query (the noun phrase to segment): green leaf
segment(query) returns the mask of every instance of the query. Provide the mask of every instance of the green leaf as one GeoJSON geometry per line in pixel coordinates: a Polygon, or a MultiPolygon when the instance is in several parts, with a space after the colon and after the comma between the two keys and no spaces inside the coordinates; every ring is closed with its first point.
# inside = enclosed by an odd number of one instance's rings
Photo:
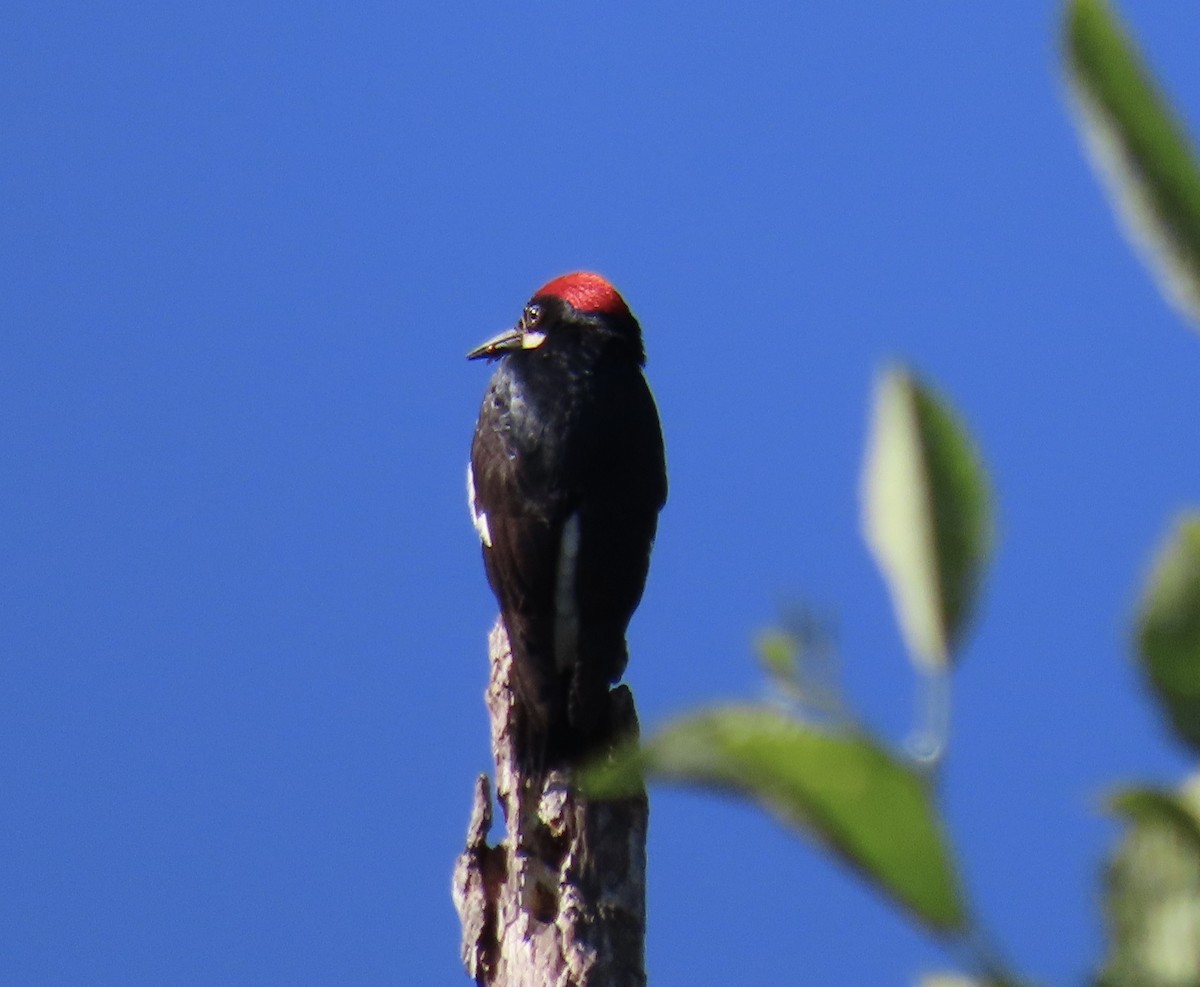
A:
{"type": "Polygon", "coordinates": [[[916,660],[934,670],[946,667],[967,626],[992,541],[993,525],[988,480],[973,442],[949,406],[904,368],[894,368],[884,374],[877,386],[863,479],[864,534],[887,583],[909,651],[916,660]]]}
{"type": "Polygon", "coordinates": [[[1190,846],[1193,853],[1200,859],[1200,822],[1197,818],[1192,807],[1177,793],[1154,788],[1130,787],[1118,791],[1108,799],[1109,809],[1133,823],[1153,823],[1172,828],[1185,844],[1190,846]]]}
{"type": "Polygon", "coordinates": [[[1200,984],[1200,818],[1196,815],[1200,795],[1195,778],[1179,792],[1150,789],[1129,789],[1113,797],[1110,805],[1131,823],[1105,871],[1105,908],[1110,942],[1099,982],[1107,987],[1135,984],[1139,987],[1177,987],[1200,984]]]}
{"type": "Polygon", "coordinates": [[[800,640],[794,635],[779,629],[770,629],[760,633],[756,639],[755,644],[760,661],[765,669],[772,678],[786,686],[796,682],[802,646],[800,640]]]}
{"type": "Polygon", "coordinates": [[[583,782],[590,795],[611,798],[634,792],[643,772],[648,779],[688,784],[732,792],[751,800],[830,849],[930,927],[938,931],[963,930],[967,914],[951,856],[944,840],[941,824],[923,776],[858,731],[821,731],[792,719],[769,707],[725,707],[674,722],[645,744],[641,751],[631,751],[585,774],[583,782]]]}
{"type": "Polygon", "coordinates": [[[1171,532],[1154,565],[1143,598],[1138,622],[1137,641],[1142,665],[1168,719],[1178,736],[1195,750],[1200,750],[1200,515],[1193,514],[1180,520],[1171,532]]]}
{"type": "Polygon", "coordinates": [[[838,680],[838,658],[831,624],[800,603],[787,606],[781,626],[766,629],[758,634],[755,644],[759,660],[781,697],[807,717],[829,718],[834,721],[847,720],[848,716],[838,680]]]}
{"type": "Polygon", "coordinates": [[[1143,61],[1136,46],[1107,0],[1073,0],[1068,7],[1065,41],[1068,80],[1081,133],[1093,163],[1136,245],[1140,246],[1165,295],[1200,324],[1200,162],[1182,126],[1143,61]]]}

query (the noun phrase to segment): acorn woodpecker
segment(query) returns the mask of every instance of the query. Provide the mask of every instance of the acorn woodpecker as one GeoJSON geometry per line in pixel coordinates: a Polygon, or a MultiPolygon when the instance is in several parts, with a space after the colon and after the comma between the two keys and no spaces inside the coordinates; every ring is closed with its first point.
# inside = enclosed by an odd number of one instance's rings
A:
{"type": "Polygon", "coordinates": [[[472,444],[468,480],[469,507],[480,538],[487,577],[499,604],[511,646],[518,721],[515,739],[518,756],[531,764],[549,766],[575,761],[610,740],[609,689],[622,676],[628,660],[625,632],[643,592],[658,515],[668,495],[663,442],[657,410],[642,370],[645,360],[640,325],[617,290],[599,274],[578,272],[551,280],[530,298],[516,326],[469,352],[468,359],[500,360],[484,396],[472,444]]]}

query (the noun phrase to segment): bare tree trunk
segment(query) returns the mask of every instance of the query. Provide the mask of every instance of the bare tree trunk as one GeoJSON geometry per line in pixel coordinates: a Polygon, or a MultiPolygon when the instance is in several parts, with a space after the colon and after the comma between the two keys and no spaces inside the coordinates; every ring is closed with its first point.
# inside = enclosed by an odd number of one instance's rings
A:
{"type": "MultiPolygon", "coordinates": [[[[477,779],[466,847],[456,862],[452,892],[462,926],[462,957],[469,975],[486,987],[644,987],[645,876],[648,803],[644,794],[621,801],[590,802],[573,789],[568,773],[552,772],[537,792],[532,781],[522,776],[513,756],[512,727],[513,697],[509,684],[512,658],[502,621],[498,619],[489,640],[492,672],[485,700],[490,714],[497,796],[506,824],[505,838],[493,847],[486,842],[493,817],[491,789],[486,774],[477,779]]],[[[620,685],[612,695],[620,733],[636,735],[637,720],[631,691],[620,685]]]]}

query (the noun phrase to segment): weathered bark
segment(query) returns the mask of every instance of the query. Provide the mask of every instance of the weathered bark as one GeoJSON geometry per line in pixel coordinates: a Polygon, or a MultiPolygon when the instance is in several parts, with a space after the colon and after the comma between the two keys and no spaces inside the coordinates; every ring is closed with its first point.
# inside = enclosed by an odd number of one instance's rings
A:
{"type": "MultiPolygon", "coordinates": [[[[486,694],[496,768],[496,793],[507,826],[504,838],[493,847],[486,841],[493,817],[491,792],[486,774],[477,779],[466,847],[456,863],[452,891],[462,925],[462,955],[467,971],[478,984],[490,987],[644,987],[645,875],[648,805],[645,795],[618,801],[591,802],[574,790],[569,773],[554,770],[541,785],[523,776],[513,756],[512,729],[513,695],[509,685],[512,658],[502,621],[498,620],[490,638],[491,677],[486,694]]],[[[637,720],[631,691],[620,685],[611,695],[619,734],[636,735],[637,720]]]]}

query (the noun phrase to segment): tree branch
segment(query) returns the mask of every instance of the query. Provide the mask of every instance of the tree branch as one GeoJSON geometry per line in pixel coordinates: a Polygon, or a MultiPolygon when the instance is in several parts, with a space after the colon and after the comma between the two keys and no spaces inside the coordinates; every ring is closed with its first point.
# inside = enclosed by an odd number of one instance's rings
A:
{"type": "MultiPolygon", "coordinates": [[[[486,841],[493,818],[490,786],[486,774],[477,778],[466,846],[455,867],[452,891],[462,926],[462,957],[469,975],[485,987],[644,987],[645,879],[648,804],[645,794],[619,801],[589,801],[574,789],[569,772],[552,771],[542,784],[523,775],[513,754],[513,694],[510,684],[512,658],[502,621],[498,619],[489,639],[491,675],[485,698],[490,716],[497,796],[506,824],[504,838],[493,847],[486,841]]],[[[638,725],[631,691],[620,685],[611,695],[617,737],[636,736],[638,725]]]]}

